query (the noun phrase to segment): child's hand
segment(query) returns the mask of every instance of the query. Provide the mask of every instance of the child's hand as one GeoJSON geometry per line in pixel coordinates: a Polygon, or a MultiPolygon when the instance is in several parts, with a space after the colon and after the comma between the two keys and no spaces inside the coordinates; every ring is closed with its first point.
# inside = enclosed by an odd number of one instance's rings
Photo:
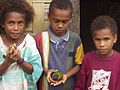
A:
{"type": "Polygon", "coordinates": [[[67,78],[66,74],[63,74],[63,76],[61,80],[59,81],[54,82],[56,83],[52,83],[50,84],[56,86],[66,82],[67,78]]]}
{"type": "Polygon", "coordinates": [[[49,69],[47,72],[47,81],[50,83],[56,83],[56,81],[55,81],[51,78],[51,74],[54,72],[58,71],[59,70],[49,69]]]}
{"type": "Polygon", "coordinates": [[[13,44],[9,46],[8,53],[6,57],[6,61],[7,59],[9,63],[13,63],[18,61],[19,59],[20,61],[20,55],[19,50],[18,50],[16,45],[14,44],[13,44]]]}
{"type": "Polygon", "coordinates": [[[67,75],[65,74],[63,74],[62,82],[65,83],[67,79],[67,75]]]}

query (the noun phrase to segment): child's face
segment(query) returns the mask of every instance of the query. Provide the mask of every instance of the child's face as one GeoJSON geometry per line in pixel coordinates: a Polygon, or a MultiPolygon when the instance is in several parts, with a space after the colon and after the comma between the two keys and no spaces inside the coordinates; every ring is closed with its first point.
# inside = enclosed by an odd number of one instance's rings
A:
{"type": "Polygon", "coordinates": [[[56,36],[60,37],[64,36],[67,30],[70,23],[72,17],[71,12],[70,10],[62,10],[57,8],[53,8],[55,9],[51,11],[48,15],[48,16],[50,23],[51,30],[56,36]]]}
{"type": "Polygon", "coordinates": [[[112,49],[115,42],[116,44],[117,36],[118,35],[114,35],[110,32],[112,31],[107,28],[106,29],[102,29],[94,32],[93,39],[95,45],[97,50],[97,52],[100,56],[107,57],[112,55],[113,53],[113,49],[112,49]]]}
{"type": "Polygon", "coordinates": [[[3,25],[2,25],[5,31],[6,36],[10,38],[11,39],[18,39],[22,34],[25,28],[25,22],[24,15],[21,13],[13,11],[7,13],[5,21],[3,25]]]}

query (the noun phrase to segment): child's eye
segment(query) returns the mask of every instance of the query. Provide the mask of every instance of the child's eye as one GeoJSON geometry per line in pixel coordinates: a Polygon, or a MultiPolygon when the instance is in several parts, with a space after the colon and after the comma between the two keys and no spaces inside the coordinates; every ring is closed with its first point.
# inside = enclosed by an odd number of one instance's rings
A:
{"type": "Polygon", "coordinates": [[[60,22],[60,21],[56,19],[52,20],[56,23],[60,22]]]}
{"type": "Polygon", "coordinates": [[[61,21],[65,24],[70,21],[69,19],[67,20],[66,20],[61,21]]]}
{"type": "Polygon", "coordinates": [[[104,41],[106,41],[110,40],[110,38],[104,38],[104,41]]]}
{"type": "Polygon", "coordinates": [[[65,24],[69,21],[67,20],[61,21],[64,23],[65,24]]]}
{"type": "Polygon", "coordinates": [[[21,25],[25,23],[23,21],[19,21],[18,24],[21,25]]]}
{"type": "Polygon", "coordinates": [[[95,38],[95,41],[99,42],[101,40],[99,38],[95,38]]]}
{"type": "Polygon", "coordinates": [[[15,23],[13,21],[9,21],[8,23],[9,25],[13,25],[15,23]]]}

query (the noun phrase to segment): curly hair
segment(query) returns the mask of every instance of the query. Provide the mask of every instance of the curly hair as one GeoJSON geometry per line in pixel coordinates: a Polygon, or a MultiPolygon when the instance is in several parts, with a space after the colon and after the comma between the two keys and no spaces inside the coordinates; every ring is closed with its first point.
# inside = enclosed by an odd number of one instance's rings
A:
{"type": "Polygon", "coordinates": [[[94,33],[94,32],[99,30],[108,28],[108,29],[112,31],[110,32],[114,35],[118,33],[118,29],[116,21],[111,17],[106,15],[102,16],[100,16],[96,18],[95,18],[91,24],[91,33],[93,37],[94,33]]]}
{"type": "Polygon", "coordinates": [[[50,2],[49,13],[51,13],[54,7],[55,8],[66,10],[69,9],[71,11],[71,15],[73,12],[73,8],[72,3],[68,0],[52,0],[51,4],[50,2]]]}
{"type": "Polygon", "coordinates": [[[7,14],[8,13],[12,11],[19,12],[25,15],[25,23],[26,27],[32,20],[33,22],[34,11],[33,7],[25,0],[0,0],[0,28],[2,29],[2,26],[1,25],[4,24],[7,14]]]}

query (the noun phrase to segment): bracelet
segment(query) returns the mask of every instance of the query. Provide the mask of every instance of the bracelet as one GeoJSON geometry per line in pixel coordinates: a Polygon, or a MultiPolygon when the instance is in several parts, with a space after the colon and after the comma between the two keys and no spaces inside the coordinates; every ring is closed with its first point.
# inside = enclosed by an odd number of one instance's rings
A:
{"type": "Polygon", "coordinates": [[[17,62],[17,64],[23,64],[24,60],[23,57],[21,62],[17,62]]]}

